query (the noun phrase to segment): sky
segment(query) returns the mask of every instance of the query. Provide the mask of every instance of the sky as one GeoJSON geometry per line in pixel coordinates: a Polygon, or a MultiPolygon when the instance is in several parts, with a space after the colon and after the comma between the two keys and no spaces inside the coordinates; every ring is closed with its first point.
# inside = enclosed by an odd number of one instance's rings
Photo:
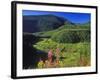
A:
{"type": "Polygon", "coordinates": [[[25,16],[35,15],[33,16],[38,15],[48,15],[48,14],[57,16],[62,17],[74,23],[85,23],[90,22],[91,18],[91,14],[89,13],[82,13],[68,12],[55,12],[45,11],[41,11],[27,10],[23,10],[22,15],[25,16]]]}

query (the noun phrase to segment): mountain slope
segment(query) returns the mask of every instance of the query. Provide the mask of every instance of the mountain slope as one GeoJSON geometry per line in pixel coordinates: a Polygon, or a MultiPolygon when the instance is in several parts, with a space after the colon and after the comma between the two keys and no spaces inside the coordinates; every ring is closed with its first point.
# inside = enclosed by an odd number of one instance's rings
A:
{"type": "Polygon", "coordinates": [[[30,15],[32,16],[23,16],[23,32],[27,32],[32,33],[37,32],[48,31],[56,29],[63,25],[65,24],[63,23],[69,24],[73,24],[69,21],[64,19],[64,18],[53,15],[40,15],[36,16],[30,15]]]}
{"type": "Polygon", "coordinates": [[[48,31],[45,31],[33,33],[33,35],[42,36],[52,36],[54,34],[59,32],[60,31],[65,31],[63,30],[70,31],[90,31],[90,22],[82,24],[73,24],[75,23],[71,24],[70,22],[70,24],[65,22],[64,25],[63,25],[56,29],[48,31]]]}

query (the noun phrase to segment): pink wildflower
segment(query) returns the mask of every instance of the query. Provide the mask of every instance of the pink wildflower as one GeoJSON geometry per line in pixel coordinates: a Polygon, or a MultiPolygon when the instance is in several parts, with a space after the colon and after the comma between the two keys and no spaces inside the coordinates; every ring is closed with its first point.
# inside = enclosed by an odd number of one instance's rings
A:
{"type": "Polygon", "coordinates": [[[51,49],[48,53],[48,59],[52,59],[53,53],[52,55],[52,51],[51,49]]]}

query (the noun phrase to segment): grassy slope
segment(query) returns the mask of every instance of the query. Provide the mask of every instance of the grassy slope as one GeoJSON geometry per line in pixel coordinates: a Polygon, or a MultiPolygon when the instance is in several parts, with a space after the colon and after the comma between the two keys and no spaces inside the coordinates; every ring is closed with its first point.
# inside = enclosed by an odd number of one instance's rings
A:
{"type": "Polygon", "coordinates": [[[62,26],[57,29],[49,31],[40,32],[34,33],[32,33],[36,35],[47,36],[51,36],[56,33],[62,30],[90,30],[90,25],[89,24],[79,25],[68,25],[66,24],[62,26]]]}
{"type": "MultiPolygon", "coordinates": [[[[46,52],[48,52],[51,48],[53,51],[54,56],[56,52],[55,51],[57,47],[60,48],[60,57],[64,57],[65,58],[61,60],[61,58],[60,61],[62,61],[63,64],[61,65],[64,67],[68,67],[83,66],[90,66],[90,54],[91,56],[90,51],[90,44],[89,42],[79,43],[73,43],[75,44],[69,43],[59,43],[52,41],[54,40],[48,39],[43,39],[34,45],[33,46],[40,50],[42,50],[46,52]]],[[[59,28],[55,30],[42,32],[34,33],[37,35],[47,36],[51,36],[56,33],[62,30],[90,30],[90,26],[85,24],[86,25],[80,25],[72,26],[72,24],[69,28],[69,25],[64,25],[59,28]]]]}
{"type": "Polygon", "coordinates": [[[40,50],[42,50],[46,52],[48,52],[48,50],[52,49],[53,51],[54,56],[56,52],[55,51],[57,47],[60,48],[60,57],[64,57],[65,58],[61,60],[62,59],[59,59],[63,62],[63,67],[68,67],[83,66],[89,66],[90,64],[90,43],[76,43],[74,44],[70,43],[66,43],[62,44],[64,43],[59,43],[55,42],[50,39],[43,39],[43,40],[39,42],[35,45],[33,46],[40,50]],[[82,59],[82,61],[80,60],[82,59]],[[81,59],[80,58],[81,56],[81,59]],[[81,61],[81,64],[80,62],[81,61]]]}

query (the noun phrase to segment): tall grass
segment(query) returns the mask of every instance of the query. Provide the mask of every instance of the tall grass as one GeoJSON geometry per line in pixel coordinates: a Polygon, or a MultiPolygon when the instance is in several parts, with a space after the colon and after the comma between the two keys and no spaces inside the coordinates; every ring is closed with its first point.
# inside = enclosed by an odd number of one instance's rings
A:
{"type": "MultiPolygon", "coordinates": [[[[56,56],[56,50],[58,47],[60,51],[59,52],[59,56],[60,56],[59,60],[59,64],[56,64],[56,61],[53,63],[51,67],[75,67],[86,66],[90,66],[91,64],[90,65],[91,61],[91,57],[89,56],[91,56],[90,52],[91,54],[90,49],[90,43],[89,42],[75,43],[58,43],[50,39],[43,39],[43,40],[39,42],[34,45],[33,46],[38,49],[41,50],[46,51],[44,52],[48,52],[51,48],[53,51],[53,55],[56,56]]],[[[46,64],[43,65],[45,65],[50,64],[48,62],[48,60],[46,64]]],[[[41,66],[44,67],[50,67],[50,65],[48,66],[41,66]]]]}

